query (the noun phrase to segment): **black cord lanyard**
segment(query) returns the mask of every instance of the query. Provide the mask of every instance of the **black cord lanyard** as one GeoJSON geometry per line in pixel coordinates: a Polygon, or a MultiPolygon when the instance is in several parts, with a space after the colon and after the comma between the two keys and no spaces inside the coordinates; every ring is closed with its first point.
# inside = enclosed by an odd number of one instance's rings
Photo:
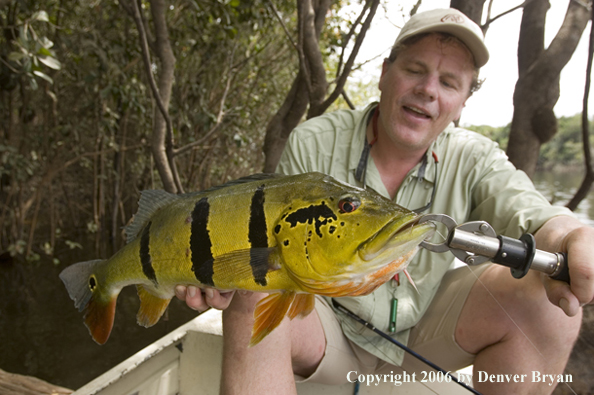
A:
{"type": "MultiPolygon", "coordinates": [[[[455,382],[474,394],[481,395],[481,393],[464,383],[454,376],[398,341],[392,337],[361,318],[340,304],[333,298],[332,300],[334,307],[390,342],[429,366],[435,370],[440,372],[449,377],[455,382]]],[[[362,183],[364,188],[366,187],[366,173],[370,150],[373,145],[377,140],[378,133],[377,130],[377,123],[379,115],[379,107],[373,110],[372,120],[373,138],[369,143],[365,133],[364,147],[356,170],[355,176],[356,180],[362,183]]],[[[435,178],[430,200],[426,206],[411,210],[419,214],[426,211],[432,206],[435,196],[438,178],[438,158],[434,151],[432,155],[436,165],[435,178]]],[[[427,155],[424,155],[417,177],[420,181],[423,177],[427,166],[427,155]]],[[[391,325],[395,325],[395,318],[393,324],[391,318],[391,325]]],[[[392,310],[395,308],[393,303],[392,310]]]]}

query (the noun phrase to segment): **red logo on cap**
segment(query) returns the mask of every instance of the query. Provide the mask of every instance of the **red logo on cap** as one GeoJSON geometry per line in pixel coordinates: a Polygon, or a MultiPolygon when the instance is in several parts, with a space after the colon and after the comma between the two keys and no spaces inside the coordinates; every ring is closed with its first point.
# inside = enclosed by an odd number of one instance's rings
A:
{"type": "Polygon", "coordinates": [[[448,14],[441,19],[441,22],[447,22],[460,23],[464,23],[464,19],[462,16],[454,14],[448,14]]]}

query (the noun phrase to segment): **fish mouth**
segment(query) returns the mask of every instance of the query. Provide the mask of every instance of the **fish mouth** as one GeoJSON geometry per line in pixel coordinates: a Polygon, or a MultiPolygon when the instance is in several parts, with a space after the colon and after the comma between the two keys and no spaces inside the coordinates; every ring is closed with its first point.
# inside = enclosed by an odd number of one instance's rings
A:
{"type": "Polygon", "coordinates": [[[379,260],[378,264],[382,264],[385,259],[378,259],[385,255],[388,260],[395,256],[401,256],[406,254],[417,247],[422,241],[431,237],[435,230],[435,225],[430,222],[419,223],[420,217],[414,213],[410,213],[398,218],[396,218],[388,223],[374,235],[362,244],[359,249],[359,255],[362,260],[367,261],[379,260]]]}

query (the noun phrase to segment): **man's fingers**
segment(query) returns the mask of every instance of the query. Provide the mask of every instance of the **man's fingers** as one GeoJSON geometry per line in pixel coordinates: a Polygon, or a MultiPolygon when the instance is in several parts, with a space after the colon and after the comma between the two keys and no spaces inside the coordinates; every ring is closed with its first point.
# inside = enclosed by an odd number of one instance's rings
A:
{"type": "Polygon", "coordinates": [[[178,299],[185,301],[188,306],[194,310],[202,312],[211,307],[222,310],[228,307],[233,297],[234,291],[226,292],[221,292],[212,288],[201,289],[192,285],[185,286],[181,285],[175,286],[175,294],[178,299]]]}
{"type": "Polygon", "coordinates": [[[579,313],[580,303],[569,287],[566,283],[550,279],[549,277],[543,274],[542,277],[547,296],[551,303],[559,307],[564,311],[566,315],[572,317],[579,313]]]}
{"type": "Polygon", "coordinates": [[[217,309],[222,310],[228,307],[231,301],[235,291],[226,292],[222,292],[213,289],[208,288],[203,291],[206,296],[206,303],[210,306],[217,309]]]}

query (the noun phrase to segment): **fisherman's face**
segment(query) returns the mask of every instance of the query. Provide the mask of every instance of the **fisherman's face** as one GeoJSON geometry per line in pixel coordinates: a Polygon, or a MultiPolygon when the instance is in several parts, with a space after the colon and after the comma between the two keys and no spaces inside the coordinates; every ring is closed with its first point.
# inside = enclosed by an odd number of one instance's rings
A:
{"type": "Polygon", "coordinates": [[[432,34],[411,45],[398,54],[394,62],[384,61],[379,87],[381,92],[379,125],[380,133],[384,133],[395,146],[401,149],[425,151],[448,124],[459,118],[469,94],[474,71],[473,57],[464,45],[452,39],[446,40],[441,36],[432,34]]]}

